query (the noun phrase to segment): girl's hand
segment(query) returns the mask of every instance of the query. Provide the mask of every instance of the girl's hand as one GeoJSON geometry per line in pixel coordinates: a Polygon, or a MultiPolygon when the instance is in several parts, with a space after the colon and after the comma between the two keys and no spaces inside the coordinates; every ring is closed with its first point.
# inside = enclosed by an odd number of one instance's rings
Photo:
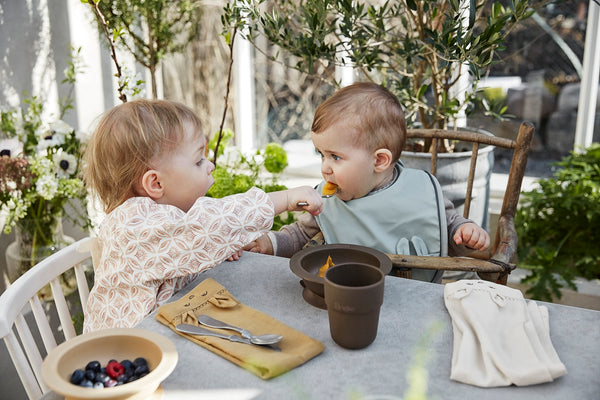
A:
{"type": "Polygon", "coordinates": [[[467,223],[459,226],[453,237],[454,240],[457,245],[463,244],[467,247],[480,251],[486,250],[490,244],[490,236],[485,230],[474,223],[467,223]]]}
{"type": "Polygon", "coordinates": [[[314,188],[307,186],[303,186],[288,190],[288,211],[306,211],[313,215],[317,215],[321,213],[323,208],[323,200],[321,194],[317,192],[314,188]],[[299,202],[302,205],[298,205],[299,202]]]}

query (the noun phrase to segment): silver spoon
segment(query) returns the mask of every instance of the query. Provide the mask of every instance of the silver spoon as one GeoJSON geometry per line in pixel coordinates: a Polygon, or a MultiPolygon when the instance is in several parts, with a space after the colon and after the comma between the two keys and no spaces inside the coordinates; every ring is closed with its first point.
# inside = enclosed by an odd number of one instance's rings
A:
{"type": "Polygon", "coordinates": [[[252,335],[248,330],[227,324],[227,323],[217,320],[207,315],[201,315],[197,317],[199,324],[209,327],[220,329],[226,329],[235,331],[241,334],[242,337],[248,339],[254,344],[265,345],[274,344],[280,342],[284,336],[276,334],[252,335]]]}
{"type": "MultiPolygon", "coordinates": [[[[336,187],[336,192],[332,193],[334,194],[326,195],[322,194],[321,198],[330,198],[334,196],[337,192],[337,188],[336,187]]],[[[297,202],[297,206],[307,206],[308,204],[308,202],[297,202]]]]}

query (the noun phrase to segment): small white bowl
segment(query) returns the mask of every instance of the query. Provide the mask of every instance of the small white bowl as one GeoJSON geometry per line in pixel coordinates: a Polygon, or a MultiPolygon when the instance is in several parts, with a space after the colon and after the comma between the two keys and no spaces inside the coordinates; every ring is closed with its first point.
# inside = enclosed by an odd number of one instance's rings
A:
{"type": "Polygon", "coordinates": [[[172,341],[159,334],[144,330],[132,328],[116,328],[102,330],[78,336],[61,344],[51,351],[42,363],[42,376],[46,385],[69,400],[108,399],[112,400],[123,399],[151,399],[157,391],[161,382],[173,371],[177,363],[178,357],[176,348],[172,341]],[[112,358],[120,361],[127,359],[133,360],[139,357],[143,357],[147,360],[150,371],[147,375],[135,381],[114,387],[97,389],[78,386],[70,383],[70,377],[75,369],[84,369],[88,362],[96,360],[104,367],[112,358]]]}

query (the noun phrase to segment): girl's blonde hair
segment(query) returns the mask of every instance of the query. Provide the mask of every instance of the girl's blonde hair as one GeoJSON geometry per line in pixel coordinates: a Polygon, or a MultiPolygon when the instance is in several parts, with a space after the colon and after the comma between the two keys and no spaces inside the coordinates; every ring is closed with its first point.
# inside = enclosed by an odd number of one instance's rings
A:
{"type": "Polygon", "coordinates": [[[380,148],[385,148],[391,150],[394,160],[398,160],[406,142],[406,123],[402,108],[396,96],[380,85],[366,82],[360,82],[345,87],[339,90],[317,107],[311,129],[314,134],[320,133],[339,123],[344,125],[352,135],[353,143],[370,151],[374,151],[380,148]]]}
{"type": "Polygon", "coordinates": [[[154,157],[172,152],[186,136],[187,131],[202,136],[201,122],[191,109],[179,103],[163,100],[135,100],[117,106],[104,114],[91,138],[86,150],[84,176],[87,187],[94,193],[98,195],[103,204],[105,212],[109,213],[129,198],[136,195],[135,189],[144,173],[150,168],[150,162],[154,157]]]}

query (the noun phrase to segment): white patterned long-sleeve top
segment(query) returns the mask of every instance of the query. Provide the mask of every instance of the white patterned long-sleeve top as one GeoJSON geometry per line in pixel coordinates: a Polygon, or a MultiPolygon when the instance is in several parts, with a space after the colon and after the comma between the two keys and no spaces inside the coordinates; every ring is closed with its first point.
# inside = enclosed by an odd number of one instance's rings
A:
{"type": "Polygon", "coordinates": [[[130,198],[106,216],[99,230],[100,259],[94,267],[94,282],[84,314],[84,332],[116,327],[133,327],[180,289],[195,278],[197,273],[209,269],[222,262],[244,246],[268,231],[272,226],[274,214],[273,203],[263,191],[254,188],[245,193],[218,199],[203,197],[198,199],[187,213],[173,206],[158,204],[149,198],[141,197],[130,198]]]}

